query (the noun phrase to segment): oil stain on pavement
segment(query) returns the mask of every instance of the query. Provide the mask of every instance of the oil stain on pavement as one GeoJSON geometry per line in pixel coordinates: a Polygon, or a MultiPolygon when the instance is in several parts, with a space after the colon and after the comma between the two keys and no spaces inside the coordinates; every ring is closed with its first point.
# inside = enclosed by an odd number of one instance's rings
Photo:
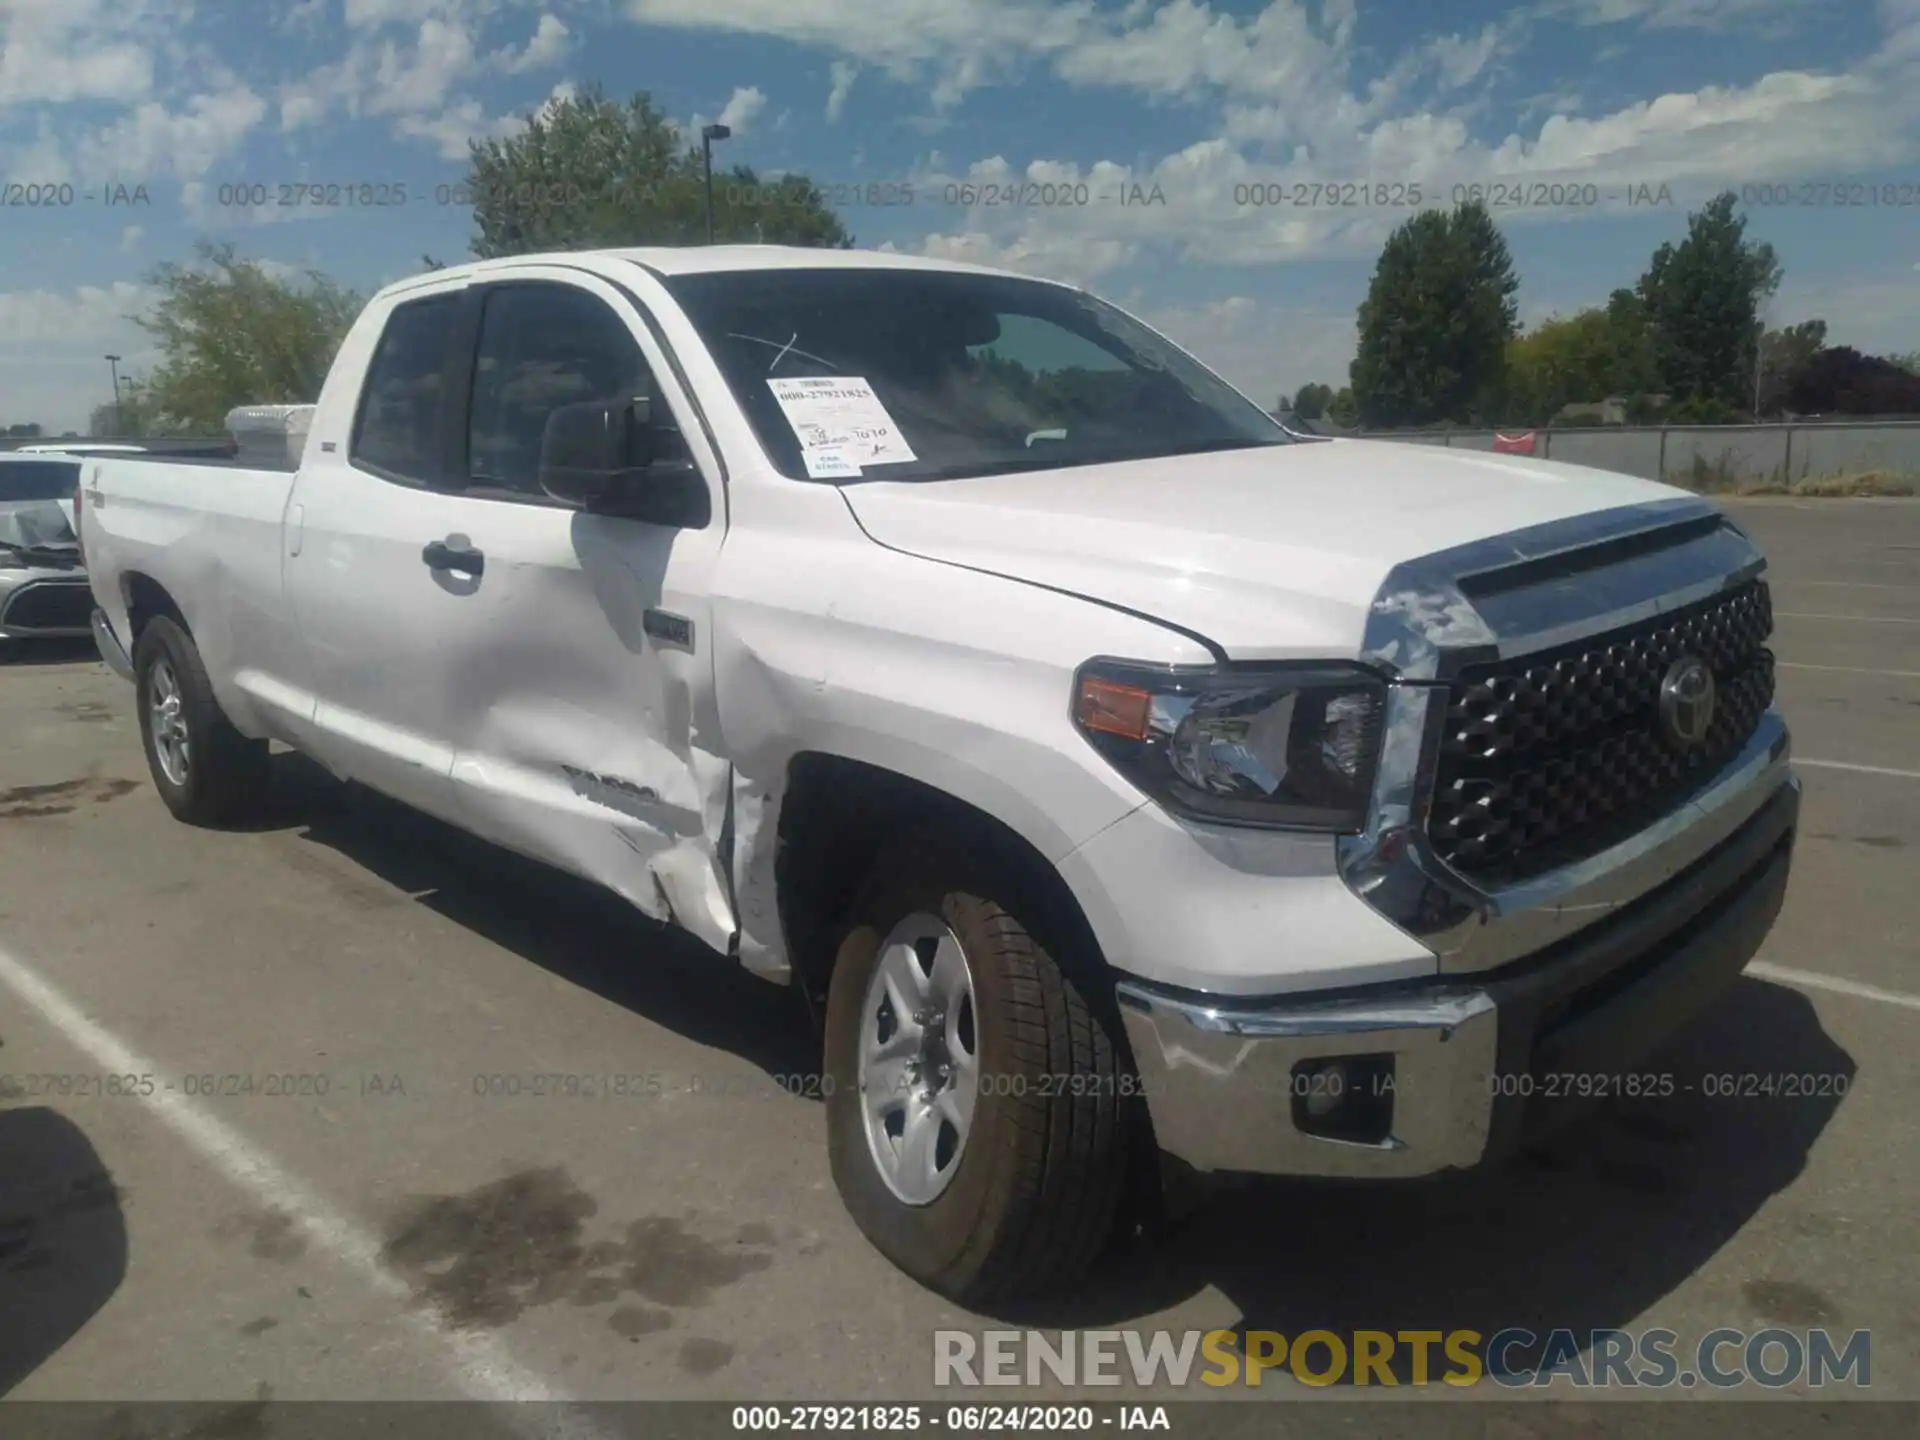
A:
{"type": "Polygon", "coordinates": [[[294,1217],[283,1210],[274,1208],[231,1216],[214,1227],[215,1238],[247,1240],[249,1253],[256,1258],[281,1263],[290,1263],[306,1252],[307,1240],[294,1217]]]}
{"type": "MultiPolygon", "coordinates": [[[[697,1234],[683,1217],[650,1215],[629,1222],[619,1238],[587,1240],[586,1225],[599,1214],[599,1204],[558,1167],[520,1170],[464,1194],[415,1197],[394,1214],[384,1233],[383,1260],[411,1286],[417,1303],[433,1307],[455,1328],[496,1328],[511,1323],[530,1308],[565,1301],[578,1306],[614,1305],[606,1324],[631,1342],[675,1327],[675,1310],[704,1306],[721,1290],[773,1266],[776,1235],[769,1225],[743,1224],[725,1241],[697,1234]]],[[[697,1375],[711,1374],[730,1362],[735,1349],[724,1342],[696,1336],[682,1343],[681,1368],[697,1375]]]]}
{"type": "Polygon", "coordinates": [[[88,777],[45,784],[16,786],[0,792],[0,819],[20,819],[43,818],[73,813],[80,803],[102,803],[118,798],[139,788],[139,781],[88,777]]]}

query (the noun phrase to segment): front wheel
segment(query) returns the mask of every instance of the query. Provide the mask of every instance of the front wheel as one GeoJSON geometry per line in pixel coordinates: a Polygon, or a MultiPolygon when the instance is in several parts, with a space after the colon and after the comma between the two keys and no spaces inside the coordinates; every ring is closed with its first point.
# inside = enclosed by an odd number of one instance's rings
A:
{"type": "Polygon", "coordinates": [[[1113,1230],[1127,1176],[1128,1070],[1096,957],[1054,952],[1070,942],[1047,931],[1014,866],[956,847],[920,840],[888,847],[855,904],[830,982],[825,1035],[830,1159],[835,1182],[852,1216],[875,1246],[909,1275],[948,1297],[973,1306],[1004,1304],[1069,1286],[1084,1273],[1113,1230]]]}
{"type": "Polygon", "coordinates": [[[239,734],[220,708],[198,651],[190,635],[172,619],[160,615],[143,626],[133,656],[137,705],[142,739],[154,783],[164,803],[178,820],[202,826],[232,823],[261,804],[268,777],[268,746],[239,734]]]}

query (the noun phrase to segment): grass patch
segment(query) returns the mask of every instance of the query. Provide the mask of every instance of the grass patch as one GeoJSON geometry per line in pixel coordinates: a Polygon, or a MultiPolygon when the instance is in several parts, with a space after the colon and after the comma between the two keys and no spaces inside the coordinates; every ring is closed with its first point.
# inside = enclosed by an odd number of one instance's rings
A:
{"type": "Polygon", "coordinates": [[[1920,494],[1920,475],[1882,470],[1805,475],[1790,480],[1778,474],[1756,478],[1736,472],[1727,456],[1713,462],[1697,455],[1689,468],[1668,475],[1667,482],[1702,494],[1740,496],[1782,496],[1828,498],[1878,497],[1909,497],[1920,494]]]}

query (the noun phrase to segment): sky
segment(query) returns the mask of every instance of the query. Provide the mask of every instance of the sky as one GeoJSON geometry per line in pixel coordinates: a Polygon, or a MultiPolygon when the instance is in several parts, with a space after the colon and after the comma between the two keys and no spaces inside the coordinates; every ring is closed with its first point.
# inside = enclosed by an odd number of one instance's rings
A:
{"type": "Polygon", "coordinates": [[[1354,314],[1385,236],[1415,208],[1483,188],[1514,251],[1523,324],[1605,301],[1718,190],[1741,194],[1753,236],[1773,243],[1786,270],[1770,321],[1827,320],[1830,340],[1875,352],[1920,350],[1920,0],[1220,0],[0,0],[0,420],[79,430],[112,389],[108,353],[134,375],[155,363],[153,342],[131,319],[152,303],[155,266],[191,260],[197,240],[222,241],[288,275],[313,268],[363,291],[467,254],[471,217],[455,200],[471,139],[509,136],[554,97],[593,83],[619,98],[641,90],[688,132],[717,119],[733,127],[717,156],[767,175],[800,170],[830,190],[859,245],[964,259],[1082,283],[1150,320],[1265,405],[1309,380],[1343,384],[1355,345],[1354,314]],[[280,204],[281,185],[352,186],[400,202],[374,206],[280,204]]]}

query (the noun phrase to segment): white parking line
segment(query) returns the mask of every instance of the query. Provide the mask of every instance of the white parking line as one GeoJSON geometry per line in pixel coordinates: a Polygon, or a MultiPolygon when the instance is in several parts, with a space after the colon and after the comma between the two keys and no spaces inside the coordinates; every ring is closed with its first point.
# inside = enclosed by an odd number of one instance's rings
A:
{"type": "MultiPolygon", "coordinates": [[[[553,1403],[562,1399],[543,1378],[523,1367],[491,1338],[449,1330],[428,1313],[412,1309],[409,1287],[381,1263],[379,1243],[239,1133],[178,1092],[165,1090],[140,1098],[155,1117],[225,1177],[272,1208],[293,1217],[313,1240],[357,1273],[379,1293],[398,1302],[397,1315],[439,1353],[459,1391],[470,1399],[493,1403],[546,1402],[536,1407],[517,1405],[505,1417],[531,1435],[590,1438],[605,1433],[583,1416],[553,1403]]],[[[122,1042],[17,957],[0,948],[0,981],[107,1073],[162,1074],[165,1068],[122,1042]]]]}
{"type": "Polygon", "coordinates": [[[1806,758],[1795,756],[1792,763],[1797,767],[1812,767],[1880,775],[1896,778],[1920,779],[1920,771],[1836,761],[1806,758]]]}
{"type": "Polygon", "coordinates": [[[1763,962],[1753,962],[1747,966],[1746,973],[1761,978],[1814,990],[1823,990],[1920,1011],[1920,995],[1892,991],[1839,977],[1778,966],[1763,962]]]}
{"type": "Polygon", "coordinates": [[[1920,625],[1920,617],[1887,617],[1841,614],[1798,612],[1775,612],[1776,618],[1801,619],[1829,621],[1845,621],[1863,623],[1887,623],[1920,625]]]}
{"type": "Polygon", "coordinates": [[[1864,667],[1854,667],[1823,665],[1800,662],[1784,662],[1776,661],[1776,668],[1797,669],[1842,673],[1868,674],[1899,678],[1920,679],[1920,671],[1889,670],[1864,667]]]}

